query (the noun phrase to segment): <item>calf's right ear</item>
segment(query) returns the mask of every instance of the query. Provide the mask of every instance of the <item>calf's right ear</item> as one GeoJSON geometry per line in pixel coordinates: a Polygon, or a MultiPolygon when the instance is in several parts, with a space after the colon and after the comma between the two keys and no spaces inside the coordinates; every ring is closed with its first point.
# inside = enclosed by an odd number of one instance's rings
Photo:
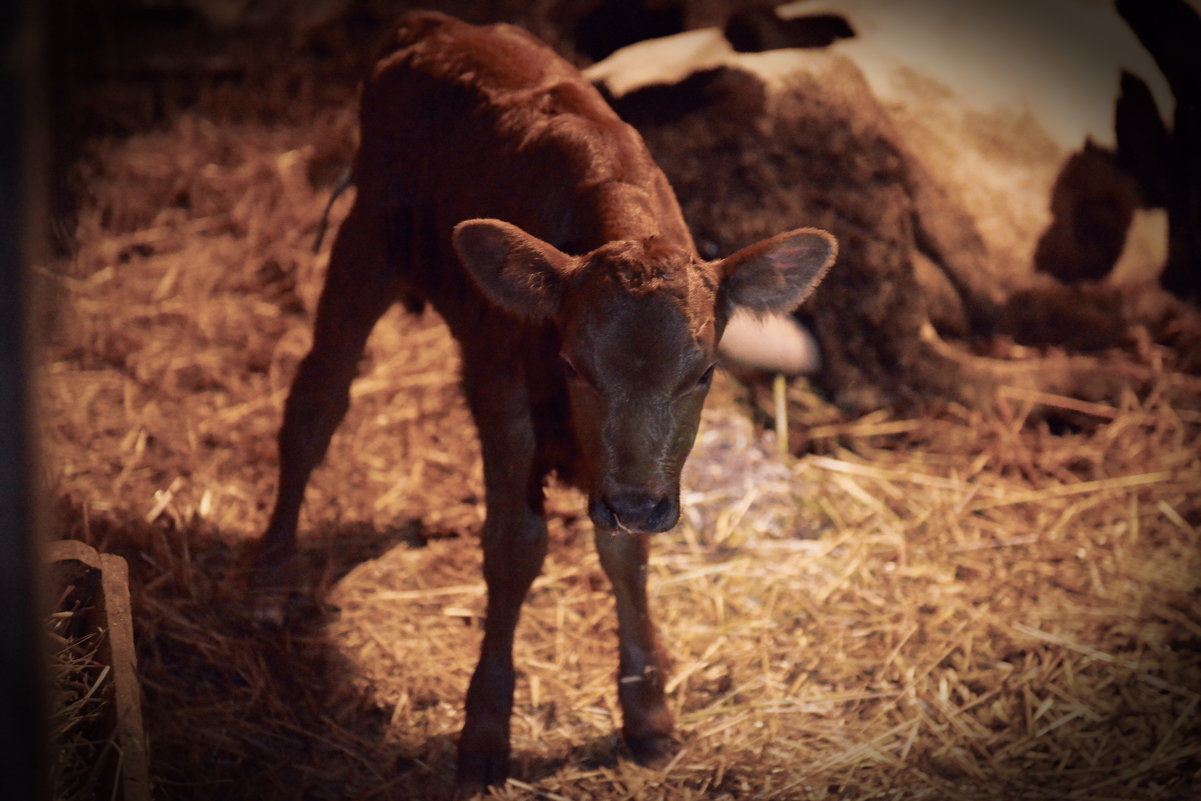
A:
{"type": "Polygon", "coordinates": [[[718,263],[723,292],[736,305],[758,313],[792,311],[810,294],[835,262],[838,244],[832,234],[820,229],[804,228],[785,232],[741,249],[718,263]]]}
{"type": "Polygon", "coordinates": [[[470,219],[459,223],[453,230],[452,243],[462,263],[481,291],[489,300],[517,317],[529,320],[540,320],[555,315],[562,302],[565,281],[573,265],[573,259],[548,243],[527,233],[515,225],[497,219],[470,219]]]}

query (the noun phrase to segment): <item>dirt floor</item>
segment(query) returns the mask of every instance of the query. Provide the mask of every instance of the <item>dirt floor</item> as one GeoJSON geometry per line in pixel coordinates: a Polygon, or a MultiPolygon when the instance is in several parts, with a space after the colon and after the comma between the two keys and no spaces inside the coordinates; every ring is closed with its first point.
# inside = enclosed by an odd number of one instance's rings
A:
{"type": "MultiPolygon", "coordinates": [[[[495,796],[514,799],[1188,799],[1201,791],[1201,378],[1158,368],[1170,355],[1151,345],[1128,392],[1110,405],[1005,389],[980,409],[947,404],[919,418],[846,417],[802,381],[788,389],[791,453],[781,458],[753,393],[727,375],[718,379],[685,480],[685,520],[652,547],[652,605],[675,664],[669,687],[682,749],[662,770],[636,767],[618,745],[615,615],[580,497],[561,488],[550,491],[552,551],[518,628],[513,780],[495,796]]],[[[304,95],[277,123],[182,110],[139,133],[89,138],[79,165],[71,255],[37,268],[36,280],[48,303],[39,392],[44,485],[54,504],[54,537],[75,537],[128,558],[153,780],[161,799],[450,799],[454,755],[467,682],[477,654],[484,597],[476,540],[483,518],[478,443],[456,386],[456,349],[438,318],[390,312],[372,337],[348,416],[310,487],[301,526],[309,620],[277,633],[254,627],[245,605],[239,563],[265,524],[277,467],[274,440],[288,383],[306,345],[327,252],[310,252],[337,163],[353,149],[353,102],[304,95]]],[[[349,193],[334,204],[334,222],[347,211],[349,193]]]]}

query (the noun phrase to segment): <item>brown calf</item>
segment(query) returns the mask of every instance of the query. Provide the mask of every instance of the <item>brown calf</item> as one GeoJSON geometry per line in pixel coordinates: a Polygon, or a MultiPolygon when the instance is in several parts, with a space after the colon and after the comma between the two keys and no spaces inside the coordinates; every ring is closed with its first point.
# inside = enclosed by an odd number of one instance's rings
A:
{"type": "Polygon", "coordinates": [[[287,401],[279,439],[280,477],[276,505],[259,554],[258,568],[268,575],[290,562],[305,484],[348,406],[349,388],[368,334],[384,311],[399,298],[413,311],[428,300],[445,320],[461,346],[464,390],[481,438],[488,514],[482,535],[488,599],[481,658],[470,684],[459,750],[458,781],[469,789],[502,782],[507,772],[514,673],[511,650],[521,604],[547,553],[542,484],[551,472],[585,490],[601,562],[613,585],[619,621],[620,685],[624,738],[637,759],[650,762],[668,753],[672,723],[664,698],[665,661],[648,614],[645,581],[648,534],[669,530],[679,518],[679,474],[695,436],[724,326],[736,305],[759,311],[792,310],[833,263],[836,242],[826,232],[803,229],[780,234],[713,263],[700,260],[668,183],[634,130],[622,122],[577,71],[532,36],[508,24],[479,28],[428,11],[407,15],[361,91],[361,143],[353,169],[357,199],[337,235],[317,312],[312,350],[302,361],[287,401]]]}

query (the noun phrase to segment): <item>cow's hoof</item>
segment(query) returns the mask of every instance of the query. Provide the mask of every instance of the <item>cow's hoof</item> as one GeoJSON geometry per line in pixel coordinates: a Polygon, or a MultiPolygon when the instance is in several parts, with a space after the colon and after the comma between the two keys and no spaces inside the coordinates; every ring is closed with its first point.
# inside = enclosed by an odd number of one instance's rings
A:
{"type": "Polygon", "coordinates": [[[655,768],[663,767],[678,750],[679,744],[671,735],[657,735],[637,737],[626,735],[624,739],[627,747],[636,762],[644,767],[655,768]]]}
{"type": "Polygon", "coordinates": [[[509,754],[490,754],[484,755],[460,754],[457,769],[457,797],[466,799],[483,793],[490,787],[503,785],[508,776],[509,764],[509,754]]]}

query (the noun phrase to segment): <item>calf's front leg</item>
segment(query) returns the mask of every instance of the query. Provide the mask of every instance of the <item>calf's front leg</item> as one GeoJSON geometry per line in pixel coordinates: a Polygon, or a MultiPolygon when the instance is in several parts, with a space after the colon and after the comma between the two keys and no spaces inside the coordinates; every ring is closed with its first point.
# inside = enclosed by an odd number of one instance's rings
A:
{"type": "Polygon", "coordinates": [[[649,535],[596,529],[595,540],[601,564],[612,584],[619,624],[619,697],[623,714],[622,736],[636,760],[643,765],[654,765],[663,762],[675,746],[671,736],[674,720],[667,709],[664,689],[669,661],[658,643],[654,625],[650,618],[646,589],[646,573],[649,535]]]}
{"type": "MultiPolygon", "coordinates": [[[[515,632],[524,598],[542,566],[547,550],[547,528],[543,511],[542,478],[534,469],[534,438],[525,397],[518,392],[503,393],[504,382],[479,377],[470,368],[466,377],[469,402],[479,430],[484,466],[487,515],[482,534],[487,599],[484,634],[479,662],[473,674],[466,698],[466,719],[459,741],[457,778],[461,793],[470,794],[488,786],[502,784],[508,775],[510,751],[510,723],[515,681],[512,653],[515,632]]],[[[466,352],[468,368],[483,362],[466,352]]],[[[512,369],[500,363],[499,369],[512,369]]]]}
{"type": "Polygon", "coordinates": [[[483,531],[484,569],[487,592],[485,627],[480,659],[471,679],[466,700],[466,721],[460,737],[457,776],[460,787],[467,793],[503,783],[507,776],[510,753],[510,720],[514,695],[515,673],[512,656],[514,637],[522,603],[533,581],[540,571],[547,549],[546,522],[537,515],[493,516],[491,509],[483,531]]]}

